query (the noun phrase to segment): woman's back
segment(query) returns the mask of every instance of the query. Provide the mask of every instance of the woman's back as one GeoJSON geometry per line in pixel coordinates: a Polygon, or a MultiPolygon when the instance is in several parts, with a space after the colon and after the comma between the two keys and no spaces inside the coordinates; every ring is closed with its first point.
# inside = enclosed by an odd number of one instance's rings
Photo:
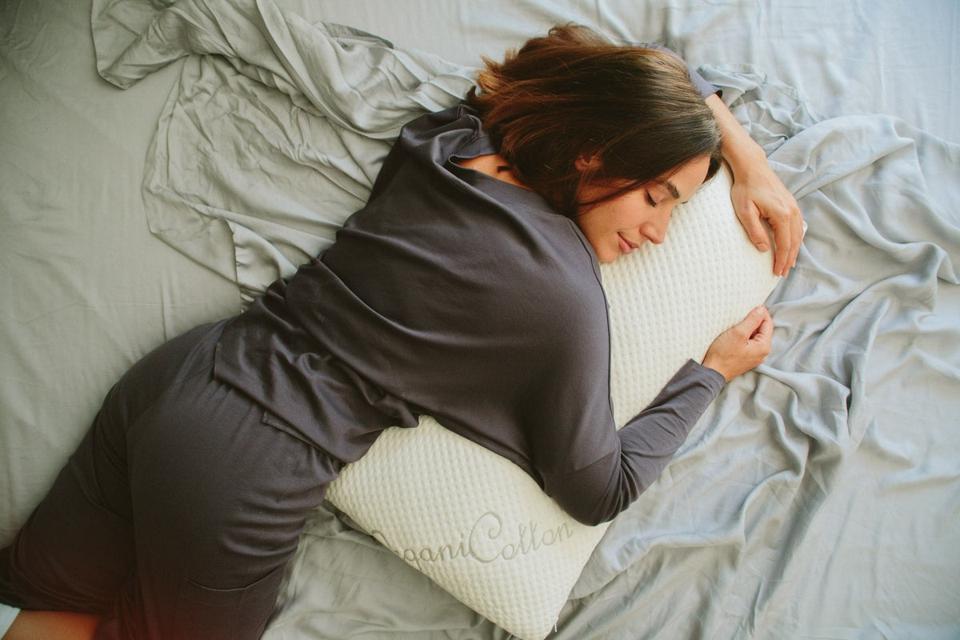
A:
{"type": "Polygon", "coordinates": [[[359,458],[385,426],[416,426],[418,414],[428,414],[453,431],[508,458],[526,471],[574,517],[594,523],[612,518],[655,480],[694,422],[723,385],[723,377],[692,362],[679,371],[655,403],[656,409],[616,432],[609,392],[609,333],[605,299],[595,253],[573,220],[556,213],[537,193],[457,165],[457,160],[495,152],[474,111],[464,105],[410,122],[386,160],[368,205],[348,219],[332,247],[285,283],[277,283],[249,311],[225,328],[217,358],[216,377],[243,390],[284,420],[277,423],[345,462],[359,458]]]}
{"type": "Polygon", "coordinates": [[[369,204],[349,219],[329,251],[301,269],[286,283],[278,283],[225,331],[218,356],[217,376],[251,394],[314,443],[337,456],[363,453],[338,446],[342,433],[391,426],[415,426],[417,413],[429,413],[453,430],[495,450],[533,473],[522,416],[539,382],[569,374],[603,382],[607,377],[606,307],[594,256],[573,221],[555,214],[537,194],[461,167],[451,159],[490,153],[492,147],[472,109],[461,106],[410,122],[386,161],[369,204]],[[347,374],[360,393],[330,392],[329,378],[333,372],[347,374]],[[316,412],[307,401],[288,402],[291,397],[316,396],[340,409],[316,412]],[[563,352],[590,354],[591,362],[566,362],[572,369],[562,369],[563,352]],[[324,424],[317,415],[367,422],[369,426],[324,424]],[[279,372],[269,384],[255,372],[266,368],[279,372]],[[330,362],[303,354],[332,354],[330,362]]]}

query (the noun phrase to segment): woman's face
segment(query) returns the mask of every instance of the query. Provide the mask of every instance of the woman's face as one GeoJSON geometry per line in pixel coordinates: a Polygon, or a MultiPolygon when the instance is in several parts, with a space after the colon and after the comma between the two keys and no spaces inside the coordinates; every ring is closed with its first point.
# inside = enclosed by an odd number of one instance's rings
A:
{"type": "MultiPolygon", "coordinates": [[[[704,155],[695,158],[655,180],[610,200],[582,209],[577,219],[578,225],[593,248],[600,263],[609,263],[626,254],[630,253],[647,241],[659,244],[664,241],[672,210],[676,205],[687,201],[704,181],[709,167],[709,156],[704,155]]],[[[586,185],[579,194],[579,201],[589,201],[611,191],[611,185],[598,186],[586,185]]]]}

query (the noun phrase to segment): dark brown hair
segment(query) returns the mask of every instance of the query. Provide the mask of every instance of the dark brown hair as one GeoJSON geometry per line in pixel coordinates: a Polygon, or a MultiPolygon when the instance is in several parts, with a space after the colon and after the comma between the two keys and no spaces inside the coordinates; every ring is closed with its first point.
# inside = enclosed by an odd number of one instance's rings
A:
{"type": "Polygon", "coordinates": [[[477,110],[499,153],[509,162],[518,179],[543,197],[562,214],[575,217],[579,207],[607,200],[658,177],[697,156],[710,155],[709,179],[720,164],[720,132],[710,109],[694,85],[684,64],[675,55],[655,49],[615,45],[587,27],[570,24],[552,28],[545,37],[532,38],[518,52],[508,52],[502,64],[484,57],[485,66],[477,76],[478,88],[469,92],[466,102],[477,110]],[[618,185],[602,198],[588,203],[576,201],[580,185],[593,181],[618,185]],[[575,164],[578,158],[599,158],[588,171],[579,172],[575,164]]]}

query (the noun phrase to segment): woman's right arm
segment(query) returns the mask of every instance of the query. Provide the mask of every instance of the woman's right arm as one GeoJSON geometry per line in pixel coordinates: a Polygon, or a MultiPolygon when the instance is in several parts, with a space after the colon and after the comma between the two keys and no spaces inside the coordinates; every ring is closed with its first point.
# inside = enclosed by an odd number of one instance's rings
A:
{"type": "MultiPolygon", "coordinates": [[[[554,402],[548,407],[540,406],[553,420],[553,425],[543,424],[533,435],[535,462],[543,478],[545,491],[572,517],[585,524],[594,525],[610,520],[627,507],[657,480],[706,408],[728,381],[758,365],[769,352],[773,324],[765,308],[759,307],[750,312],[743,320],[720,335],[709,348],[702,365],[688,360],[646,408],[619,431],[614,429],[607,384],[593,383],[582,377],[565,381],[568,387],[564,392],[553,389],[554,402]]],[[[598,360],[583,360],[589,356],[575,347],[570,353],[580,352],[572,370],[582,373],[598,365],[598,360]]]]}
{"type": "Polygon", "coordinates": [[[573,518],[585,524],[594,525],[609,521],[631,504],[657,480],[703,412],[726,384],[721,374],[690,360],[681,367],[650,404],[619,431],[615,431],[612,416],[607,419],[607,424],[592,424],[595,432],[609,432],[610,441],[599,459],[561,474],[544,474],[544,490],[573,518]]]}

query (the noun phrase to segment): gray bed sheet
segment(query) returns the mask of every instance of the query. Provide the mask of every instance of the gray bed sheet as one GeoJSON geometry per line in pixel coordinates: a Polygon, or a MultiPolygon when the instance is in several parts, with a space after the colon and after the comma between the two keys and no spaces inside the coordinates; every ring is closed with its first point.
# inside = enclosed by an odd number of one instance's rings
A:
{"type": "Polygon", "coordinates": [[[0,313],[0,543],[8,543],[52,482],[55,475],[81,438],[109,388],[132,362],[157,345],[196,324],[241,308],[236,286],[174,251],[149,232],[141,195],[145,156],[167,94],[179,75],[179,65],[160,71],[131,92],[120,92],[97,76],[89,22],[90,3],[0,2],[0,294],[5,302],[0,313]]]}
{"type": "MultiPolygon", "coordinates": [[[[363,197],[396,125],[408,113],[444,102],[463,88],[463,66],[567,19],[592,23],[628,40],[662,40],[698,64],[769,154],[774,167],[797,196],[810,226],[798,267],[768,301],[778,325],[772,357],[759,370],[732,383],[701,421],[659,483],[611,526],[564,609],[556,638],[954,638],[960,636],[960,283],[960,199],[956,69],[959,10],[955,4],[701,3],[443,3],[375,1],[300,6],[318,19],[347,23],[441,55],[404,52],[403,69],[434,79],[413,103],[395,103],[424,83],[401,83],[394,95],[372,92],[401,111],[367,110],[370,120],[357,127],[357,106],[313,76],[315,92],[293,81],[298,61],[271,66],[272,49],[251,48],[251,33],[230,44],[231,29],[170,46],[167,61],[124,92],[96,76],[88,6],[6,2],[0,6],[0,253],[6,308],[0,316],[0,543],[10,540],[83,433],[102,396],[123,369],[150,348],[194,324],[234,313],[264,282],[328,243],[339,217],[363,197]],[[212,85],[229,97],[259,98],[252,117],[274,114],[275,131],[245,130],[229,117],[212,128],[202,110],[188,110],[201,89],[212,85]],[[300,175],[268,193],[288,193],[280,202],[236,188],[249,176],[285,174],[292,158],[300,175]],[[202,158],[231,158],[232,165],[203,164],[202,185],[177,162],[196,148],[202,158]],[[219,58],[177,60],[178,48],[221,47],[219,58]],[[190,148],[190,141],[211,134],[244,144],[190,148]]],[[[370,540],[323,509],[305,536],[268,638],[505,638],[507,634],[474,614],[370,540]]],[[[95,3],[94,25],[128,43],[159,8],[146,3],[95,3]]],[[[369,76],[355,73],[371,40],[330,27],[327,38],[354,38],[352,58],[313,56],[305,49],[284,51],[343,73],[349,85],[369,76]]],[[[150,54],[98,40],[99,59],[150,54]]],[[[186,16],[204,3],[179,2],[186,16]]]]}

